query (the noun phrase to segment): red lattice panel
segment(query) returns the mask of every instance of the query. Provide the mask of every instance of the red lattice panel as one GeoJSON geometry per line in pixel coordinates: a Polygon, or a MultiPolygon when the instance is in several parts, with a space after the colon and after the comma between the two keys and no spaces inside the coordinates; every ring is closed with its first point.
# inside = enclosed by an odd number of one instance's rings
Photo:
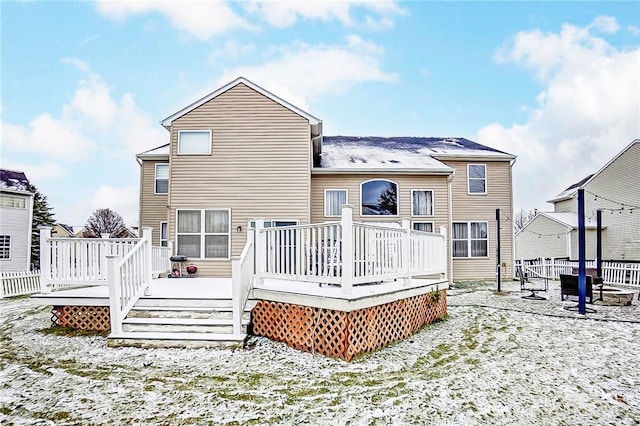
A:
{"type": "Polygon", "coordinates": [[[317,352],[327,356],[342,358],[348,361],[358,354],[372,351],[395,341],[407,338],[425,325],[447,315],[446,291],[442,291],[413,297],[352,312],[345,312],[283,303],[263,301],[258,302],[253,310],[253,329],[255,334],[265,336],[273,340],[284,342],[290,346],[303,351],[317,352]]]}
{"type": "Polygon", "coordinates": [[[62,327],[67,327],[80,330],[103,331],[110,331],[110,312],[109,307],[93,306],[55,306],[52,311],[52,320],[53,324],[62,327]]]}

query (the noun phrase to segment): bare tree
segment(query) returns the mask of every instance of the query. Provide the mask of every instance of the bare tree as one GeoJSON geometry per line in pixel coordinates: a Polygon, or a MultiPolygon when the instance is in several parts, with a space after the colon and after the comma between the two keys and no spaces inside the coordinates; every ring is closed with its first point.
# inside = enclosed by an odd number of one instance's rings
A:
{"type": "Polygon", "coordinates": [[[515,232],[517,232],[524,228],[537,214],[537,210],[526,211],[522,209],[514,215],[514,226],[515,232]]]}
{"type": "Polygon", "coordinates": [[[99,238],[104,233],[108,233],[111,238],[122,238],[127,237],[129,233],[121,216],[117,213],[107,208],[105,209],[97,209],[89,218],[85,227],[84,237],[89,238],[99,238]]]}

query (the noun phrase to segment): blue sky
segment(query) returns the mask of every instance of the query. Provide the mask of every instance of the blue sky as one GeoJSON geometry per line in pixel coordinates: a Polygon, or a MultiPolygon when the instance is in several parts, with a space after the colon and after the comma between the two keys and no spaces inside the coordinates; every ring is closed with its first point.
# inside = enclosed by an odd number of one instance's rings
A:
{"type": "Polygon", "coordinates": [[[640,5],[636,2],[604,1],[575,2],[425,2],[339,1],[313,2],[182,2],[121,0],[92,2],[18,1],[1,3],[1,166],[23,171],[48,198],[58,221],[81,226],[96,208],[108,207],[120,213],[131,226],[137,222],[139,167],[134,154],[168,142],[168,133],[157,122],[241,75],[323,120],[326,135],[387,136],[460,136],[518,155],[514,170],[514,208],[550,210],[546,202],[570,184],[595,171],[640,134],[640,5]]]}

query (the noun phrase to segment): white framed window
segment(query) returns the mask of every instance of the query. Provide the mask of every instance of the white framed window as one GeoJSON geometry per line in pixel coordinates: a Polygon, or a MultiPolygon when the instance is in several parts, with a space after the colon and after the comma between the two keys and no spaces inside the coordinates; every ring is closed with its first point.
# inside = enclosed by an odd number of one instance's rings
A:
{"type": "Polygon", "coordinates": [[[432,222],[422,222],[414,221],[416,222],[412,222],[412,229],[414,230],[433,233],[434,231],[434,223],[432,222]]]}
{"type": "Polygon", "coordinates": [[[461,258],[488,257],[488,222],[453,222],[452,227],[452,251],[453,257],[461,258]]]}
{"type": "Polygon", "coordinates": [[[211,154],[211,131],[207,130],[182,130],[178,132],[178,147],[177,154],[204,155],[211,154]]]}
{"type": "Polygon", "coordinates": [[[486,169],[486,164],[467,164],[468,190],[468,194],[487,194],[486,169]]]}
{"type": "Polygon", "coordinates": [[[26,197],[14,195],[6,194],[0,194],[0,207],[4,207],[22,209],[26,209],[26,197]]]}
{"type": "Polygon", "coordinates": [[[412,195],[412,216],[434,216],[434,195],[433,190],[414,189],[411,193],[412,195]]]}
{"type": "Polygon", "coordinates": [[[168,223],[166,222],[160,222],[160,246],[165,247],[169,246],[168,245],[168,223]]]}
{"type": "Polygon", "coordinates": [[[12,238],[8,235],[0,235],[0,259],[7,260],[11,259],[10,258],[11,252],[11,244],[10,239],[12,238]]]}
{"type": "Polygon", "coordinates": [[[183,210],[177,210],[177,248],[176,253],[180,255],[184,255],[188,258],[211,259],[229,259],[230,253],[230,209],[214,209],[192,210],[185,209],[183,210]]]}
{"type": "Polygon", "coordinates": [[[398,216],[398,184],[392,181],[384,179],[374,179],[361,183],[361,216],[379,216],[381,215],[398,216]]]}
{"type": "Polygon", "coordinates": [[[169,164],[159,164],[161,163],[155,165],[155,183],[154,194],[168,194],[169,178],[169,164]]]}
{"type": "Polygon", "coordinates": [[[324,194],[324,216],[340,216],[341,214],[340,206],[348,203],[348,191],[345,189],[325,189],[324,194]]]}

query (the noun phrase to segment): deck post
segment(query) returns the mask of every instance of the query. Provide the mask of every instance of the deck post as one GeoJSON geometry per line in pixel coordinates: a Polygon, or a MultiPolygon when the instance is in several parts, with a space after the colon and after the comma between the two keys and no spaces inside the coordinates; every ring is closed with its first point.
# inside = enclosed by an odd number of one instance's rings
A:
{"type": "Polygon", "coordinates": [[[412,282],[412,266],[413,260],[411,246],[411,241],[412,237],[411,232],[411,224],[409,219],[402,219],[401,223],[403,228],[404,232],[402,236],[402,246],[401,250],[402,262],[402,269],[404,276],[404,286],[410,286],[412,282]]]}
{"type": "Polygon", "coordinates": [[[145,249],[144,253],[145,255],[145,277],[144,282],[146,283],[146,287],[144,289],[144,296],[151,296],[151,287],[153,266],[152,243],[152,227],[143,227],[143,233],[142,237],[144,241],[145,249]]]}
{"type": "Polygon", "coordinates": [[[353,208],[350,204],[341,205],[341,222],[342,243],[341,250],[342,268],[341,285],[342,293],[347,295],[352,293],[353,282],[354,262],[353,229],[353,208]]]}
{"type": "Polygon", "coordinates": [[[444,274],[442,274],[442,279],[448,280],[449,275],[448,270],[449,272],[449,267],[453,268],[452,261],[452,256],[447,256],[448,251],[447,232],[447,226],[440,226],[440,233],[443,237],[444,242],[444,246],[442,255],[444,256],[444,274]]]}
{"type": "Polygon", "coordinates": [[[41,293],[46,294],[51,292],[51,250],[50,246],[51,242],[49,240],[51,237],[51,227],[41,226],[39,227],[40,233],[40,238],[39,242],[40,250],[40,277],[41,293]]]}
{"type": "Polygon", "coordinates": [[[266,255],[268,248],[266,244],[267,243],[265,233],[263,232],[265,219],[261,218],[259,219],[255,219],[255,264],[256,284],[260,286],[263,284],[263,275],[265,271],[266,255]]]}
{"type": "Polygon", "coordinates": [[[107,278],[109,289],[109,299],[111,334],[116,335],[120,334],[122,331],[122,320],[120,317],[120,309],[121,291],[120,276],[118,267],[118,263],[121,256],[109,254],[106,256],[107,272],[107,278]]]}

